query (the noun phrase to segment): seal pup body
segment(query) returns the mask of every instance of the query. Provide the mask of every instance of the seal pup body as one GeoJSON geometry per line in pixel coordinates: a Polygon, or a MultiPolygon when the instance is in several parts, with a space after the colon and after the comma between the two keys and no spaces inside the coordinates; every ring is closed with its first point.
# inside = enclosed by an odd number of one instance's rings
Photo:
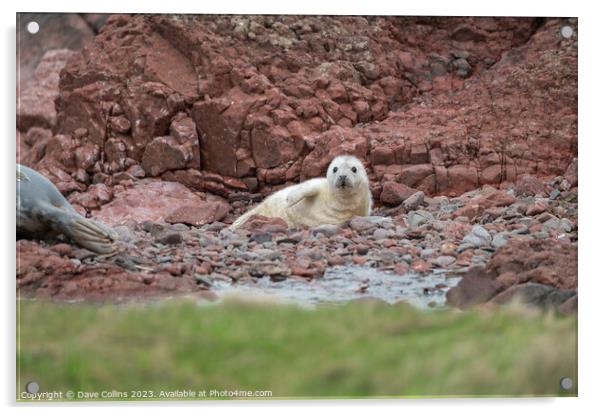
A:
{"type": "Polygon", "coordinates": [[[116,251],[116,236],[114,232],[98,222],[85,218],[78,213],[64,197],[51,181],[33,169],[17,164],[16,181],[16,220],[17,234],[29,237],[45,237],[63,234],[81,246],[99,254],[110,254],[116,251]]]}
{"type": "Polygon", "coordinates": [[[326,178],[316,178],[282,189],[266,198],[263,202],[238,218],[231,227],[235,229],[241,226],[253,215],[259,215],[282,218],[290,227],[305,225],[312,227],[324,224],[338,224],[354,216],[370,216],[372,201],[367,174],[360,160],[352,156],[338,156],[329,165],[326,178]]]}

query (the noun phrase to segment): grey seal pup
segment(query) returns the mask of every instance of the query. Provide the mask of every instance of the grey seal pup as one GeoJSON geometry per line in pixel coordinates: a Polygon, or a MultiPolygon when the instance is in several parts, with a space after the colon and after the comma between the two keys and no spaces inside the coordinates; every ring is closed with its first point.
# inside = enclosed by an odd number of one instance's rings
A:
{"type": "Polygon", "coordinates": [[[305,225],[313,227],[324,224],[338,224],[354,216],[370,216],[372,201],[368,176],[361,161],[354,156],[344,155],[333,159],[328,168],[326,177],[312,179],[282,189],[269,196],[259,205],[242,215],[230,226],[233,230],[243,225],[253,214],[281,218],[291,227],[305,225]]]}

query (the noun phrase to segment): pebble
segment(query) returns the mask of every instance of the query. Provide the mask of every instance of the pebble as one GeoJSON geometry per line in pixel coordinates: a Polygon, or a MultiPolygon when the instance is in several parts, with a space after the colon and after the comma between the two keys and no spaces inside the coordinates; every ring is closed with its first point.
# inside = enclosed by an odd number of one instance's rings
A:
{"type": "Polygon", "coordinates": [[[491,244],[493,247],[497,249],[502,247],[506,245],[508,241],[505,235],[501,233],[497,233],[493,238],[491,244]]]}
{"type": "Polygon", "coordinates": [[[448,242],[444,242],[446,243],[441,244],[440,249],[441,254],[449,256],[454,255],[457,247],[455,244],[448,242]]]}
{"type": "Polygon", "coordinates": [[[358,245],[356,248],[356,253],[359,255],[366,255],[369,251],[369,247],[364,245],[358,245]]]}
{"type": "Polygon", "coordinates": [[[228,228],[223,228],[219,233],[220,238],[227,241],[228,240],[239,239],[240,237],[235,231],[231,230],[228,228]]]}
{"type": "Polygon", "coordinates": [[[385,239],[390,237],[392,232],[386,229],[378,228],[374,231],[373,235],[374,239],[379,240],[385,239]]]}
{"type": "Polygon", "coordinates": [[[254,252],[257,256],[258,257],[265,260],[276,260],[281,258],[281,254],[279,251],[270,249],[262,248],[258,249],[255,249],[254,252]]]}
{"type": "Polygon", "coordinates": [[[553,219],[557,219],[555,216],[548,212],[545,212],[541,214],[535,218],[541,223],[547,222],[548,220],[553,219]]]}
{"type": "Polygon", "coordinates": [[[526,215],[530,216],[534,216],[542,213],[546,211],[547,207],[544,203],[540,202],[535,202],[537,203],[528,206],[526,210],[526,215]]]}
{"type": "Polygon", "coordinates": [[[430,212],[422,210],[417,210],[409,213],[407,216],[410,227],[410,229],[414,230],[422,225],[430,222],[430,221],[434,220],[434,216],[430,212]]]}
{"type": "Polygon", "coordinates": [[[490,242],[492,238],[490,234],[483,226],[479,225],[474,225],[472,229],[471,228],[471,233],[484,240],[490,242]]]}
{"type": "Polygon", "coordinates": [[[168,256],[161,256],[157,257],[157,261],[160,263],[167,263],[172,261],[173,259],[174,258],[170,255],[166,255],[168,256]]]}
{"type": "Polygon", "coordinates": [[[394,273],[399,274],[406,274],[409,270],[410,267],[409,266],[407,262],[400,262],[395,264],[393,269],[394,273]]]}
{"type": "Polygon", "coordinates": [[[484,263],[487,261],[487,256],[481,255],[474,255],[471,260],[473,264],[477,264],[484,263]]]}
{"type": "Polygon", "coordinates": [[[232,281],[233,280],[229,277],[225,275],[218,273],[213,272],[210,276],[210,279],[213,285],[217,283],[221,284],[222,285],[230,285],[232,281]]]}
{"type": "Polygon", "coordinates": [[[302,241],[303,237],[301,233],[295,233],[295,234],[280,238],[275,241],[279,244],[288,243],[292,244],[296,244],[302,241]]]}
{"type": "Polygon", "coordinates": [[[520,235],[524,235],[529,233],[529,229],[527,226],[521,225],[521,226],[511,231],[511,234],[520,235]]]}
{"type": "Polygon", "coordinates": [[[201,284],[207,286],[207,287],[211,287],[213,285],[210,278],[205,275],[195,274],[194,277],[195,281],[196,279],[197,284],[201,284]]]}
{"type": "Polygon", "coordinates": [[[252,278],[249,272],[243,269],[237,269],[229,273],[229,275],[233,280],[238,281],[242,279],[248,278],[252,278]]]}
{"type": "Polygon", "coordinates": [[[385,247],[388,248],[395,246],[397,246],[397,242],[395,240],[391,239],[382,239],[381,241],[380,239],[380,244],[385,247]]]}
{"type": "Polygon", "coordinates": [[[434,249],[430,248],[423,248],[420,254],[421,259],[422,258],[427,258],[433,255],[435,251],[434,249]]]}
{"type": "Polygon", "coordinates": [[[376,224],[367,217],[358,217],[356,216],[351,219],[349,226],[354,230],[357,232],[365,232],[372,229],[376,227],[376,224]]]}
{"type": "Polygon", "coordinates": [[[189,230],[189,228],[186,224],[180,223],[176,223],[172,225],[171,224],[171,229],[175,231],[185,232],[189,230]]]}
{"type": "Polygon", "coordinates": [[[433,262],[436,265],[440,267],[446,267],[454,263],[456,259],[452,256],[448,256],[445,255],[437,257],[433,262]]]}
{"type": "Polygon", "coordinates": [[[488,245],[492,242],[492,237],[486,229],[480,225],[474,225],[471,230],[462,240],[462,245],[468,245],[474,247],[479,247],[488,245]]]}
{"type": "Polygon", "coordinates": [[[370,216],[364,217],[368,220],[376,225],[387,229],[395,227],[395,225],[391,217],[383,216],[379,216],[373,215],[375,216],[370,216]]]}
{"type": "Polygon", "coordinates": [[[562,219],[554,218],[550,219],[543,224],[542,230],[546,232],[553,230],[557,231],[572,232],[572,224],[569,219],[564,218],[562,219]]]}
{"type": "Polygon", "coordinates": [[[471,233],[468,233],[462,240],[462,244],[460,245],[466,245],[472,247],[479,247],[485,244],[485,241],[477,236],[471,233]]]}
{"type": "Polygon", "coordinates": [[[116,232],[118,240],[122,242],[129,242],[133,240],[134,240],[134,234],[130,228],[124,225],[120,225],[122,226],[116,226],[112,228],[116,232]]]}
{"type": "Polygon", "coordinates": [[[210,274],[212,270],[212,268],[210,264],[206,262],[204,262],[195,267],[195,271],[197,274],[204,275],[210,274]]]}
{"type": "Polygon", "coordinates": [[[186,270],[186,267],[182,264],[170,263],[172,264],[168,264],[163,267],[163,270],[169,273],[174,276],[178,277],[182,275],[186,270]]]}
{"type": "Polygon", "coordinates": [[[311,235],[323,235],[327,237],[329,237],[333,236],[337,233],[339,229],[337,225],[328,224],[324,224],[316,227],[312,229],[311,233],[313,234],[311,235]]]}
{"type": "Polygon", "coordinates": [[[181,232],[175,231],[167,231],[169,232],[162,233],[158,235],[155,239],[155,242],[160,243],[167,245],[175,245],[179,244],[183,241],[183,237],[181,232]]]}
{"type": "Polygon", "coordinates": [[[441,232],[446,229],[449,224],[450,221],[435,220],[432,222],[432,226],[436,231],[441,232]]]}
{"type": "Polygon", "coordinates": [[[558,198],[559,197],[561,192],[557,189],[555,189],[550,193],[549,198],[550,200],[554,200],[558,198]]]}
{"type": "Polygon", "coordinates": [[[259,244],[263,244],[267,242],[271,242],[272,240],[272,234],[264,232],[260,232],[262,233],[257,233],[252,235],[249,240],[252,242],[255,242],[259,244]]]}
{"type": "Polygon", "coordinates": [[[288,267],[280,265],[275,265],[273,266],[269,266],[263,269],[264,274],[269,276],[272,277],[277,276],[281,276],[285,277],[290,275],[292,271],[288,267]]]}
{"type": "Polygon", "coordinates": [[[462,243],[456,248],[456,252],[460,254],[468,249],[470,249],[474,248],[474,246],[468,243],[462,243]]]}
{"type": "Polygon", "coordinates": [[[308,257],[298,257],[296,261],[296,265],[299,267],[304,268],[309,268],[311,264],[311,259],[308,257]]]}
{"type": "Polygon", "coordinates": [[[542,231],[538,231],[540,232],[536,232],[532,233],[532,236],[536,239],[546,239],[550,236],[548,232],[542,231]]]}
{"type": "Polygon", "coordinates": [[[363,265],[367,262],[367,258],[365,256],[361,256],[355,255],[352,258],[352,262],[357,265],[363,265]]]}
{"type": "Polygon", "coordinates": [[[329,266],[335,266],[344,265],[346,261],[342,256],[334,255],[328,257],[327,261],[329,266]]]}
{"type": "Polygon", "coordinates": [[[139,263],[138,259],[139,258],[121,253],[111,258],[113,259],[111,260],[117,265],[130,271],[134,272],[138,271],[137,263],[139,263]]]}
{"type": "Polygon", "coordinates": [[[161,224],[152,222],[150,221],[146,221],[142,223],[142,226],[145,232],[149,233],[154,236],[156,236],[162,232],[165,228],[165,226],[161,224]]]}
{"type": "Polygon", "coordinates": [[[64,243],[55,244],[52,248],[53,251],[62,256],[70,256],[72,252],[72,250],[71,245],[64,243]]]}
{"type": "Polygon", "coordinates": [[[560,189],[563,191],[567,191],[571,189],[571,183],[567,180],[565,179],[564,178],[560,184],[560,189]]]}
{"type": "Polygon", "coordinates": [[[407,211],[412,211],[417,209],[424,201],[425,194],[421,191],[418,191],[413,194],[409,197],[402,203],[402,207],[407,211]]]}
{"type": "Polygon", "coordinates": [[[424,273],[428,271],[431,267],[431,263],[427,261],[419,259],[420,260],[413,261],[415,262],[411,265],[411,269],[415,271],[415,272],[424,273]]]}
{"type": "Polygon", "coordinates": [[[208,225],[207,224],[206,230],[211,232],[215,231],[219,231],[218,232],[227,227],[228,227],[228,225],[221,222],[214,222],[208,225]]]}

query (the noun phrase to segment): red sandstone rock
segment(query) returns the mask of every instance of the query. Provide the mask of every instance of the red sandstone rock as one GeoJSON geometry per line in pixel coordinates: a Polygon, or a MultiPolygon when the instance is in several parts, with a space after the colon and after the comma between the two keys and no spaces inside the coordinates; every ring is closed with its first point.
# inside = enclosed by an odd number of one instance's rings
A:
{"type": "Polygon", "coordinates": [[[70,203],[80,205],[88,211],[97,209],[101,206],[110,202],[113,197],[113,191],[104,184],[94,184],[89,186],[85,193],[81,193],[76,195],[71,195],[68,199],[70,203]]]}
{"type": "Polygon", "coordinates": [[[573,289],[577,287],[577,248],[557,240],[549,239],[542,240],[538,239],[527,241],[513,239],[495,253],[487,265],[487,270],[496,278],[501,278],[505,284],[529,281],[553,286],[564,289],[573,289]],[[515,276],[508,280],[513,273],[515,276]]]}
{"type": "Polygon", "coordinates": [[[478,265],[470,268],[457,286],[450,289],[446,294],[447,304],[454,307],[465,308],[488,301],[498,293],[503,290],[502,284],[494,279],[491,274],[486,270],[484,266],[478,265]]]}
{"type": "Polygon", "coordinates": [[[578,185],[578,167],[577,158],[574,158],[569,165],[566,170],[564,174],[565,178],[568,180],[572,187],[574,187],[578,185]]]}
{"type": "Polygon", "coordinates": [[[429,271],[433,265],[429,262],[431,261],[427,261],[420,259],[418,259],[413,262],[411,266],[411,269],[416,272],[421,273],[425,273],[429,271]]]}
{"type": "MultiPolygon", "coordinates": [[[[167,272],[161,271],[151,275],[142,273],[138,271],[128,271],[116,265],[106,263],[84,266],[75,264],[71,258],[78,252],[60,248],[61,253],[54,252],[58,245],[54,246],[52,250],[43,247],[38,243],[33,241],[21,240],[17,242],[17,256],[19,260],[19,265],[17,269],[17,286],[19,295],[24,297],[33,296],[40,298],[104,300],[119,301],[129,297],[143,298],[150,297],[160,297],[176,293],[185,294],[198,293],[201,288],[196,283],[193,278],[174,277],[167,272]]],[[[174,268],[183,269],[183,264],[173,264],[174,268]]]]}
{"type": "Polygon", "coordinates": [[[510,205],[516,201],[516,198],[511,194],[504,191],[493,190],[483,195],[479,195],[467,201],[465,205],[454,212],[452,216],[456,218],[462,216],[466,217],[471,220],[480,215],[486,210],[496,207],[501,207],[510,205]]]}
{"type": "Polygon", "coordinates": [[[139,222],[147,221],[158,222],[165,221],[183,207],[189,208],[197,205],[201,210],[206,202],[182,184],[148,179],[144,179],[135,183],[134,187],[115,194],[113,201],[102,206],[99,211],[93,213],[93,217],[104,223],[114,226],[132,220],[139,222]]]}
{"type": "MultiPolygon", "coordinates": [[[[220,176],[195,187],[228,197],[237,191],[270,192],[274,186],[322,175],[334,155],[353,153],[366,162],[376,196],[386,182],[399,182],[431,194],[458,195],[484,184],[500,185],[528,173],[540,176],[563,174],[576,152],[576,36],[564,41],[558,34],[562,19],[546,19],[540,26],[535,18],[427,18],[292,16],[192,16],[185,21],[169,15],[112,15],[94,40],[69,60],[61,74],[56,109],[56,131],[74,142],[40,161],[32,158],[33,167],[58,168],[86,183],[89,178],[109,183],[110,176],[142,163],[147,174],[186,178],[185,184],[200,182],[178,172],[193,169],[220,176]],[[238,179],[243,186],[229,184],[238,179]],[[310,27],[306,32],[294,27],[310,27]]],[[[65,182],[63,190],[77,189],[77,185],[65,182]]]]}
{"type": "Polygon", "coordinates": [[[517,196],[532,196],[539,195],[546,196],[549,192],[546,186],[542,180],[534,176],[526,174],[519,177],[515,185],[515,192],[517,196]]]}
{"type": "Polygon", "coordinates": [[[546,204],[542,202],[537,202],[533,204],[528,206],[526,210],[526,215],[530,216],[534,216],[544,212],[547,211],[548,208],[546,204]]]}
{"type": "Polygon", "coordinates": [[[418,190],[401,183],[389,182],[385,182],[383,186],[382,191],[380,195],[380,201],[385,204],[395,206],[401,204],[405,200],[418,191],[418,190]]]}
{"type": "Polygon", "coordinates": [[[226,202],[204,202],[200,204],[186,206],[182,206],[174,210],[170,215],[165,218],[166,222],[171,223],[183,223],[195,226],[200,226],[209,223],[220,221],[228,214],[230,207],[226,202]]]}
{"type": "Polygon", "coordinates": [[[47,143],[52,137],[52,133],[50,130],[38,127],[32,127],[25,133],[21,133],[17,130],[17,163],[23,164],[31,167],[36,165],[45,156],[47,143]]]}
{"type": "Polygon", "coordinates": [[[252,215],[241,227],[241,229],[245,229],[255,233],[260,232],[265,232],[269,230],[273,232],[276,231],[285,230],[289,227],[284,220],[280,218],[273,218],[267,217],[260,215],[252,215]]]}
{"type": "Polygon", "coordinates": [[[156,137],[152,142],[147,145],[142,158],[142,166],[146,174],[153,177],[157,176],[166,171],[182,169],[186,167],[188,161],[192,158],[192,154],[179,144],[174,137],[168,136],[166,137],[156,137]]]}

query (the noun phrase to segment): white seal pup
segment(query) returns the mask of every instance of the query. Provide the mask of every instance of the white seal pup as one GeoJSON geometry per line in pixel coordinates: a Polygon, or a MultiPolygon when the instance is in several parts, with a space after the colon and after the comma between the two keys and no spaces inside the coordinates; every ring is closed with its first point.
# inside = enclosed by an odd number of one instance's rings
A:
{"type": "Polygon", "coordinates": [[[372,201],[368,177],[363,165],[355,156],[344,155],[335,158],[328,167],[326,178],[315,178],[280,190],[266,198],[262,203],[239,217],[232,225],[234,229],[239,227],[253,215],[259,215],[282,218],[289,226],[294,227],[305,225],[312,227],[324,224],[338,224],[354,216],[370,216],[372,201]]]}

